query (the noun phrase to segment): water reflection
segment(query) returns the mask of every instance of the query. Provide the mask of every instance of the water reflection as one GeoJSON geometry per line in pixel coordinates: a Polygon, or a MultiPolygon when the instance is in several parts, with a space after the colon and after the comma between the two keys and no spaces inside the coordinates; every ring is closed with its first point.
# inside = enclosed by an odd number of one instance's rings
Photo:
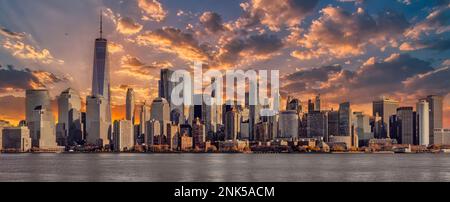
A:
{"type": "Polygon", "coordinates": [[[123,182],[146,181],[169,182],[210,181],[215,182],[232,181],[236,182],[247,181],[372,181],[450,181],[450,155],[445,154],[379,155],[357,154],[222,154],[1,154],[0,159],[0,181],[118,181],[123,182]]]}

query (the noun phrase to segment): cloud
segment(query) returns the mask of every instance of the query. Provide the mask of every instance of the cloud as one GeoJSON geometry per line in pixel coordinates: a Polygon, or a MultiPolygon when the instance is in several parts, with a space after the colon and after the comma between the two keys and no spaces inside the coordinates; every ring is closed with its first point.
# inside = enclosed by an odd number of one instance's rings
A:
{"type": "Polygon", "coordinates": [[[195,38],[192,34],[183,32],[179,29],[171,27],[165,27],[153,31],[149,31],[142,34],[138,36],[136,41],[139,45],[146,46],[150,46],[155,47],[165,52],[172,53],[176,54],[182,59],[189,61],[207,61],[210,57],[209,52],[208,54],[209,48],[205,45],[201,45],[195,38]]]}
{"type": "Polygon", "coordinates": [[[0,93],[11,92],[19,90],[33,89],[40,88],[44,88],[49,86],[60,82],[67,81],[67,78],[62,78],[50,72],[43,71],[37,70],[31,70],[26,68],[24,69],[18,69],[12,66],[8,66],[6,67],[0,67],[0,93]]]}
{"type": "Polygon", "coordinates": [[[281,90],[290,94],[310,94],[319,93],[327,95],[327,99],[331,102],[339,102],[346,99],[358,104],[367,103],[372,101],[382,95],[392,96],[404,99],[416,99],[425,95],[433,92],[445,95],[450,92],[450,85],[448,84],[449,70],[444,68],[436,70],[431,67],[431,63],[407,55],[394,54],[382,61],[377,62],[374,58],[370,58],[364,65],[353,71],[347,70],[337,65],[320,67],[309,69],[302,69],[296,72],[283,77],[286,84],[281,90]]]}
{"type": "Polygon", "coordinates": [[[251,35],[243,37],[239,36],[235,36],[228,39],[223,40],[217,55],[215,57],[215,62],[221,66],[232,66],[240,63],[244,60],[261,60],[268,59],[281,49],[284,45],[281,39],[275,35],[265,34],[260,34],[258,35],[251,35]]]}
{"type": "Polygon", "coordinates": [[[136,22],[131,18],[127,17],[120,17],[117,24],[117,31],[121,33],[126,35],[130,35],[135,34],[139,32],[143,29],[143,25],[140,24],[136,22]]]}
{"type": "Polygon", "coordinates": [[[297,35],[296,44],[300,46],[299,50],[292,53],[292,56],[302,59],[308,59],[317,58],[325,55],[340,58],[351,56],[360,55],[364,53],[367,45],[373,45],[377,47],[395,46],[397,38],[400,35],[409,27],[409,23],[403,15],[390,11],[385,11],[378,14],[377,17],[373,17],[360,8],[354,13],[348,12],[341,8],[329,6],[322,9],[320,13],[322,14],[318,19],[314,20],[306,33],[297,35]]]}
{"type": "Polygon", "coordinates": [[[150,64],[146,64],[139,59],[139,58],[131,56],[132,55],[126,55],[121,58],[121,67],[116,73],[124,75],[143,80],[151,80],[157,78],[153,75],[155,75],[155,70],[159,70],[158,69],[171,67],[173,66],[169,61],[154,62],[150,64]]]}
{"type": "Polygon", "coordinates": [[[273,31],[278,31],[284,26],[292,27],[299,25],[304,18],[313,11],[317,4],[319,0],[310,0],[306,1],[298,0],[280,0],[275,3],[271,0],[251,0],[248,2],[242,3],[241,6],[244,10],[246,12],[243,17],[238,20],[238,23],[242,26],[252,26],[258,23],[260,23],[266,26],[273,31]]]}
{"type": "Polygon", "coordinates": [[[409,89],[420,92],[422,94],[432,94],[445,95],[450,93],[450,80],[447,78],[450,78],[450,67],[446,66],[448,67],[443,67],[426,73],[420,74],[410,78],[403,82],[406,89],[409,89]]]}
{"type": "Polygon", "coordinates": [[[63,64],[64,62],[63,60],[57,59],[51,54],[49,50],[45,49],[41,50],[33,46],[21,41],[14,41],[9,39],[5,39],[2,43],[2,47],[7,50],[14,56],[21,59],[26,59],[31,60],[45,64],[53,64],[51,63],[59,64],[63,64]]]}
{"type": "Polygon", "coordinates": [[[430,13],[423,21],[418,23],[409,29],[405,31],[404,35],[409,38],[414,39],[419,39],[423,36],[425,35],[426,36],[432,34],[439,34],[450,31],[450,4],[446,4],[446,5],[439,7],[430,13]]]}
{"type": "Polygon", "coordinates": [[[225,26],[224,28],[222,17],[218,14],[214,12],[211,12],[207,11],[209,12],[204,12],[200,17],[199,19],[201,24],[202,24],[207,32],[211,33],[215,33],[226,30],[225,29],[225,26]]]}
{"type": "Polygon", "coordinates": [[[155,21],[159,22],[164,20],[167,16],[167,11],[165,10],[160,2],[156,0],[138,0],[138,6],[142,11],[143,15],[142,19],[145,20],[155,21]]]}
{"type": "Polygon", "coordinates": [[[428,40],[420,40],[402,43],[399,49],[403,51],[412,51],[424,49],[431,50],[441,51],[446,51],[450,49],[450,39],[436,39],[432,40],[426,39],[428,40]]]}
{"type": "Polygon", "coordinates": [[[120,33],[126,35],[131,35],[135,34],[139,32],[143,29],[143,25],[140,24],[136,22],[133,18],[127,17],[123,17],[119,14],[114,13],[110,8],[108,8],[103,11],[103,15],[105,16],[113,22],[116,27],[116,30],[120,33]]]}
{"type": "Polygon", "coordinates": [[[23,33],[14,32],[4,27],[1,27],[0,25],[0,35],[3,35],[4,37],[11,38],[16,40],[20,40],[24,38],[25,36],[25,34],[23,33]]]}
{"type": "Polygon", "coordinates": [[[108,51],[112,54],[119,53],[124,51],[124,49],[122,45],[114,42],[109,42],[108,45],[108,51]]]}

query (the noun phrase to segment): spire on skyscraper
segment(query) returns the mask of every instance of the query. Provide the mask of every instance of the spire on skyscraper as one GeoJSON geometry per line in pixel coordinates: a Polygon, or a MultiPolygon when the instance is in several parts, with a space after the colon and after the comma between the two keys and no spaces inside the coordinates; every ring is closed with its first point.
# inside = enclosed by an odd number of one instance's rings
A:
{"type": "Polygon", "coordinates": [[[100,38],[102,38],[103,30],[103,11],[101,8],[100,17],[100,38]]]}

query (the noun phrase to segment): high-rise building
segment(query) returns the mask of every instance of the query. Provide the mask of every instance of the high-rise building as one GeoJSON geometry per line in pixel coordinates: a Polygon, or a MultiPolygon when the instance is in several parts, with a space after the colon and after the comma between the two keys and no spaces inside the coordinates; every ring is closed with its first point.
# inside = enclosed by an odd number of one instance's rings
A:
{"type": "Polygon", "coordinates": [[[329,111],[328,114],[328,136],[338,136],[339,134],[339,112],[337,111],[329,111]]]}
{"type": "MultiPolygon", "coordinates": [[[[92,93],[92,96],[102,96],[108,104],[109,107],[111,101],[110,88],[110,71],[109,62],[108,47],[108,43],[107,39],[103,38],[102,19],[102,15],[100,15],[100,37],[95,40],[94,58],[93,67],[92,93]]],[[[106,113],[110,113],[105,115],[107,117],[111,115],[110,109],[107,109],[106,113]]]]}
{"type": "Polygon", "coordinates": [[[354,135],[356,135],[357,136],[359,141],[358,145],[361,146],[368,146],[369,140],[373,138],[373,134],[371,130],[370,122],[370,118],[369,115],[366,115],[361,112],[355,112],[354,115],[355,117],[356,118],[352,119],[354,131],[354,135]]]}
{"type": "Polygon", "coordinates": [[[443,98],[442,96],[432,95],[428,95],[426,99],[429,104],[429,118],[430,122],[429,127],[430,133],[429,131],[430,139],[430,144],[434,144],[434,129],[438,129],[443,127],[443,98]]]}
{"type": "Polygon", "coordinates": [[[396,114],[397,113],[397,109],[399,106],[399,102],[391,99],[383,98],[381,100],[375,101],[373,103],[373,115],[374,117],[379,116],[381,117],[381,121],[379,126],[379,130],[374,134],[376,139],[377,138],[381,139],[384,138],[388,138],[390,137],[389,130],[389,120],[391,116],[396,114]]]}
{"type": "Polygon", "coordinates": [[[167,137],[167,126],[170,122],[171,124],[170,117],[170,106],[168,102],[165,98],[157,98],[153,100],[151,107],[151,119],[158,121],[159,121],[161,128],[161,135],[165,137],[167,137]]]}
{"type": "MultiPolygon", "coordinates": [[[[147,122],[151,120],[151,107],[144,102],[140,107],[140,122],[139,127],[140,133],[138,133],[138,136],[142,136],[147,137],[148,135],[148,130],[147,132],[148,127],[146,126],[147,122]]],[[[138,138],[137,136],[134,138],[138,138]]]]}
{"type": "Polygon", "coordinates": [[[81,121],[81,99],[79,93],[70,88],[62,92],[58,98],[58,114],[57,135],[57,139],[58,145],[63,146],[67,144],[71,146],[82,142],[83,136],[83,130],[81,121]]]}
{"type": "Polygon", "coordinates": [[[302,112],[302,108],[300,100],[299,100],[295,98],[291,98],[287,100],[286,110],[293,110],[297,112],[298,114],[302,112]]]}
{"type": "Polygon", "coordinates": [[[280,113],[279,122],[279,128],[280,134],[279,132],[278,138],[284,138],[293,139],[298,139],[298,128],[299,130],[298,124],[299,120],[297,112],[298,111],[292,110],[288,111],[283,111],[280,113]]]}
{"type": "Polygon", "coordinates": [[[438,128],[434,130],[434,135],[435,133],[434,140],[434,144],[437,145],[450,145],[450,129],[438,128]]]}
{"type": "Polygon", "coordinates": [[[239,139],[242,140],[249,140],[250,136],[250,129],[248,120],[246,121],[242,121],[240,124],[240,135],[239,139]]]}
{"type": "Polygon", "coordinates": [[[167,126],[167,133],[166,143],[169,147],[170,150],[177,150],[177,149],[179,146],[180,128],[178,124],[172,123],[168,123],[167,126]]]}
{"type": "Polygon", "coordinates": [[[151,107],[151,119],[157,120],[161,122],[170,122],[170,108],[169,104],[167,100],[163,98],[157,98],[153,100],[151,107]]]}
{"type": "Polygon", "coordinates": [[[321,111],[321,101],[320,94],[316,96],[315,101],[314,107],[314,111],[321,111]]]}
{"type": "Polygon", "coordinates": [[[226,112],[225,115],[225,139],[227,140],[231,140],[236,141],[238,137],[238,135],[240,131],[240,115],[236,108],[232,108],[231,111],[226,112]]]}
{"type": "Polygon", "coordinates": [[[23,126],[21,127],[7,127],[3,128],[2,133],[3,133],[2,140],[2,144],[0,144],[0,149],[7,150],[13,150],[17,152],[25,152],[29,151],[32,147],[32,142],[30,136],[30,131],[27,127],[23,126]]]}
{"type": "Polygon", "coordinates": [[[315,111],[315,107],[314,104],[310,98],[308,101],[308,113],[314,112],[315,111]]]}
{"type": "Polygon", "coordinates": [[[260,120],[261,110],[261,106],[259,94],[259,82],[250,82],[249,84],[249,88],[248,97],[246,103],[248,104],[247,108],[249,109],[248,126],[248,131],[249,135],[248,140],[255,140],[256,130],[255,131],[255,126],[260,120]]]}
{"type": "Polygon", "coordinates": [[[352,119],[351,121],[352,116],[352,112],[349,101],[344,103],[341,103],[339,106],[339,135],[342,136],[351,136],[351,127],[352,119]]]}
{"type": "Polygon", "coordinates": [[[147,121],[145,125],[147,127],[145,137],[145,141],[144,141],[147,146],[152,146],[156,144],[158,145],[160,144],[159,140],[162,133],[161,132],[161,128],[162,128],[159,121],[155,120],[149,120],[151,121],[147,121]]]}
{"type": "Polygon", "coordinates": [[[419,144],[421,145],[425,145],[426,146],[430,144],[429,137],[430,139],[429,129],[430,125],[429,112],[429,103],[425,100],[420,100],[417,104],[418,125],[419,140],[419,144]]]}
{"type": "Polygon", "coordinates": [[[255,141],[264,142],[270,141],[273,138],[270,138],[270,134],[269,122],[260,122],[255,125],[255,141]]]}
{"type": "Polygon", "coordinates": [[[172,81],[171,83],[171,78],[174,72],[175,71],[169,70],[171,69],[163,68],[165,69],[161,69],[160,73],[159,90],[159,97],[166,99],[170,104],[171,100],[171,94],[174,87],[174,83],[172,81]]]}
{"type": "Polygon", "coordinates": [[[326,112],[315,111],[313,112],[308,113],[307,118],[307,134],[308,138],[321,138],[325,141],[328,141],[328,113],[326,112]]]}
{"type": "Polygon", "coordinates": [[[413,110],[413,107],[401,107],[397,109],[395,129],[398,137],[397,141],[401,144],[414,144],[415,142],[414,140],[416,136],[416,114],[413,110]]]}
{"type": "Polygon", "coordinates": [[[196,147],[201,148],[202,146],[206,141],[205,125],[201,123],[199,118],[198,117],[192,127],[192,132],[194,148],[196,147]]]}
{"type": "Polygon", "coordinates": [[[52,112],[46,109],[39,106],[34,109],[32,118],[28,125],[30,130],[30,134],[32,141],[32,146],[37,148],[44,149],[57,149],[56,136],[55,123],[52,112]]]}
{"type": "Polygon", "coordinates": [[[87,106],[86,119],[86,140],[87,144],[94,145],[101,147],[103,147],[110,144],[112,129],[110,119],[107,115],[108,107],[109,109],[109,103],[105,97],[101,96],[88,96],[86,99],[87,106]]]}
{"type": "Polygon", "coordinates": [[[204,115],[203,122],[205,126],[206,134],[213,134],[217,132],[217,107],[216,100],[212,97],[209,95],[204,94],[205,103],[202,108],[203,108],[204,115]]]}
{"type": "Polygon", "coordinates": [[[130,120],[134,125],[135,119],[135,96],[133,88],[129,88],[127,89],[126,102],[126,120],[130,120]]]}
{"type": "Polygon", "coordinates": [[[113,145],[114,151],[119,152],[127,151],[131,150],[134,146],[135,142],[134,140],[133,129],[133,125],[131,120],[115,120],[114,123],[113,140],[114,144],[113,145]]]}
{"type": "Polygon", "coordinates": [[[95,40],[93,70],[92,91],[91,96],[87,97],[87,137],[87,143],[92,145],[103,146],[109,145],[112,138],[111,107],[110,80],[110,71],[109,62],[108,43],[107,39],[103,38],[102,19],[102,13],[100,16],[100,37],[95,40]]]}
{"type": "Polygon", "coordinates": [[[50,98],[49,91],[45,89],[37,89],[33,90],[26,90],[26,96],[25,100],[26,104],[26,112],[25,110],[26,118],[26,122],[29,123],[33,121],[33,116],[35,108],[40,106],[42,108],[49,110],[51,110],[50,98]]]}

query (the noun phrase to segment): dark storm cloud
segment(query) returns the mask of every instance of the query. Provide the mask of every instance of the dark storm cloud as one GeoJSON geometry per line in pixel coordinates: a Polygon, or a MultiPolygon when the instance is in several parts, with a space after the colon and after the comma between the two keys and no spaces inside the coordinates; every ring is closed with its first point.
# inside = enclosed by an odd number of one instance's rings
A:
{"type": "Polygon", "coordinates": [[[40,87],[44,87],[49,84],[52,84],[67,80],[65,78],[60,78],[52,73],[43,71],[33,71],[29,69],[17,69],[12,66],[8,66],[4,67],[0,67],[0,92],[7,88],[14,89],[30,89],[40,87]]]}
{"type": "Polygon", "coordinates": [[[263,59],[269,57],[273,54],[281,49],[284,45],[281,39],[275,35],[263,34],[258,35],[252,35],[244,37],[235,36],[227,41],[222,45],[216,58],[217,62],[223,65],[232,65],[237,64],[243,59],[256,59],[254,60],[263,59]]]}
{"type": "Polygon", "coordinates": [[[209,12],[204,12],[200,17],[199,19],[201,24],[202,24],[207,32],[211,33],[215,33],[226,30],[225,29],[225,26],[224,28],[222,17],[218,14],[214,12],[211,12],[207,11],[209,12]]]}

